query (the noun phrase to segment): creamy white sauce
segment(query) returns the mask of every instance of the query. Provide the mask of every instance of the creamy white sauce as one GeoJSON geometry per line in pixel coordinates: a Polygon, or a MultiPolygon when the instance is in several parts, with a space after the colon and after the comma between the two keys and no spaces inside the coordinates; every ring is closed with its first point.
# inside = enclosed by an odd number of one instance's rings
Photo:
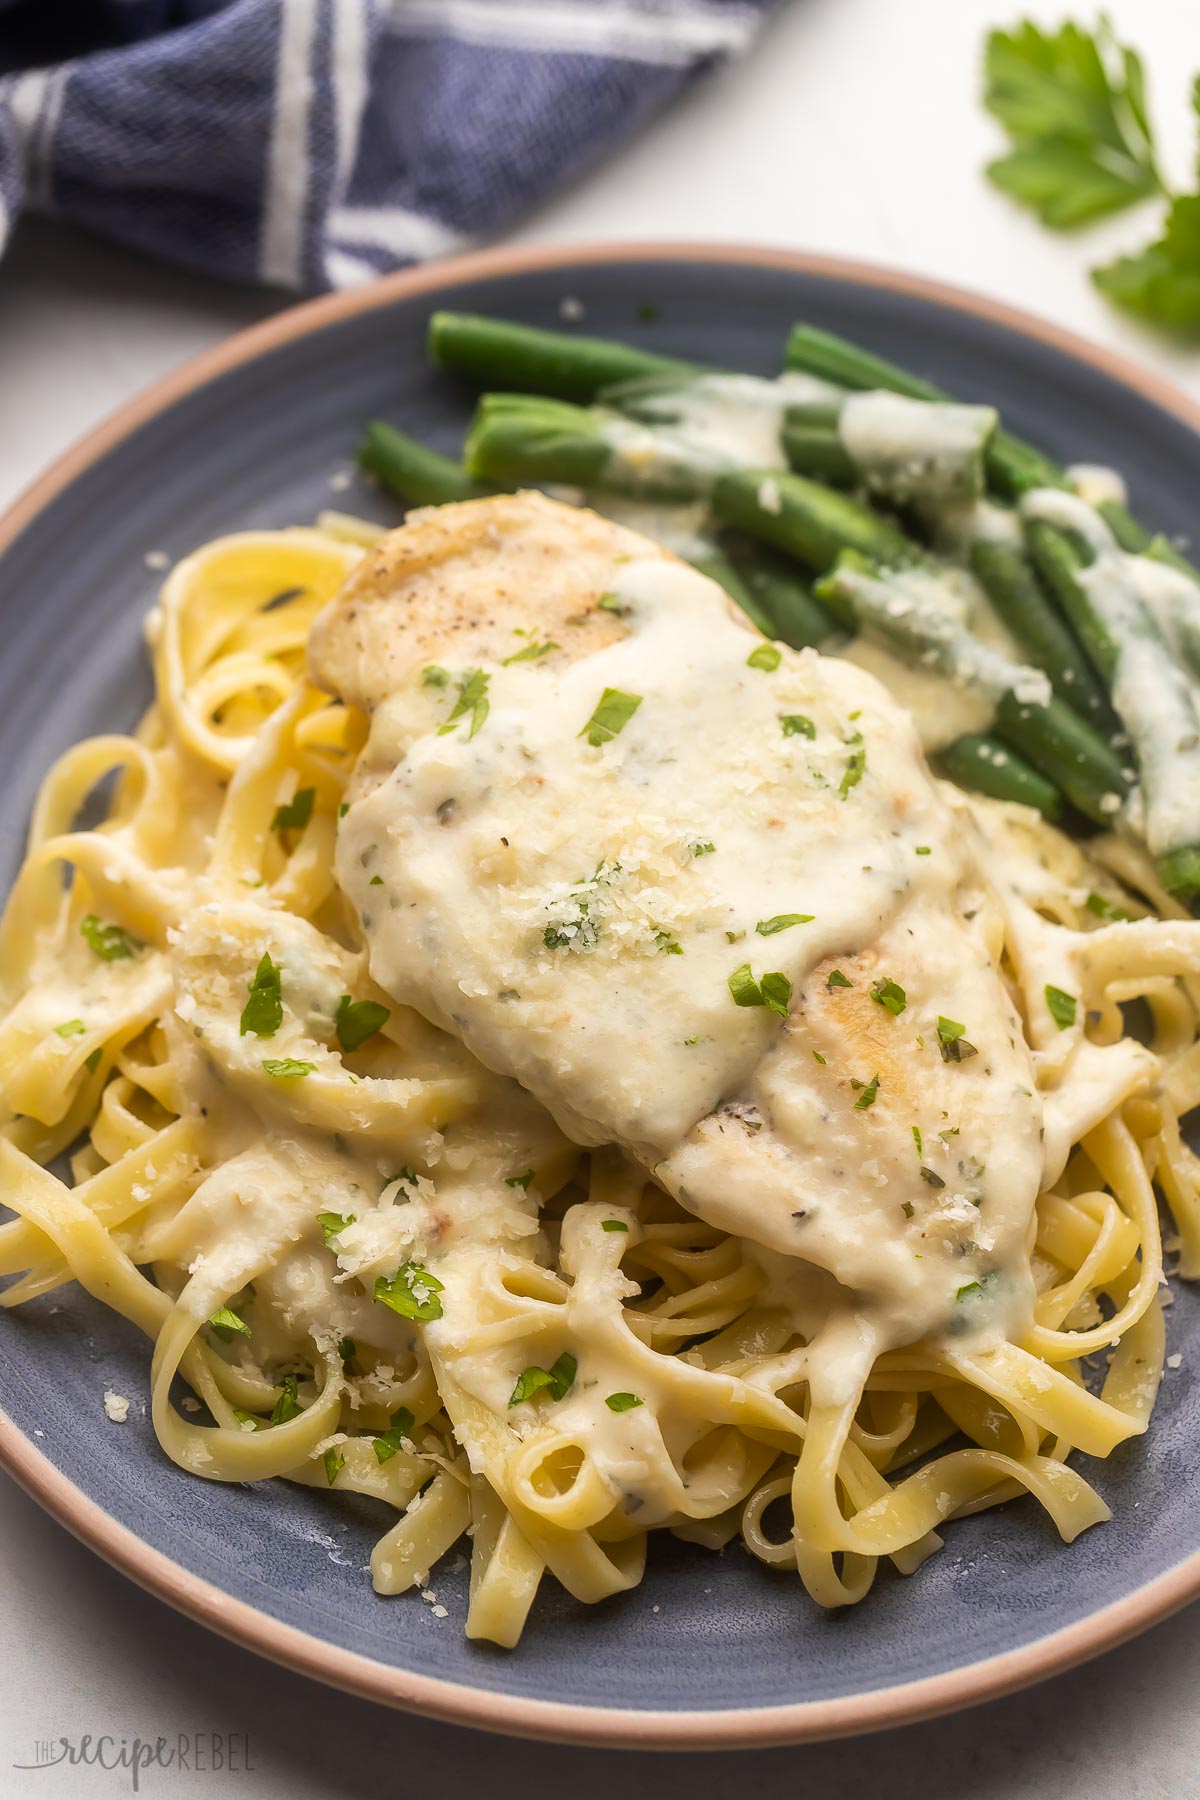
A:
{"type": "Polygon", "coordinates": [[[981,453],[998,420],[992,407],[951,404],[933,404],[882,390],[849,394],[839,413],[839,433],[843,447],[869,487],[903,504],[919,496],[936,503],[977,497],[982,487],[981,453]]]}
{"type": "Polygon", "coordinates": [[[1065,473],[1075,493],[1090,506],[1095,507],[1105,503],[1112,503],[1123,506],[1127,504],[1128,494],[1125,480],[1119,471],[1106,465],[1086,463],[1076,463],[1068,466],[1065,473]]]}
{"type": "Polygon", "coordinates": [[[671,466],[675,458],[711,471],[713,475],[734,468],[784,468],[786,464],[781,435],[786,411],[792,405],[837,399],[842,391],[802,372],[788,371],[773,379],[735,374],[710,374],[660,396],[638,396],[637,413],[646,423],[640,426],[628,419],[614,419],[604,427],[615,454],[610,468],[635,482],[671,466]]]}
{"type": "MultiPolygon", "coordinates": [[[[924,748],[930,755],[944,749],[964,734],[986,732],[994,721],[995,695],[964,680],[948,679],[943,669],[903,659],[887,641],[868,630],[838,654],[874,675],[913,719],[924,748]]],[[[964,570],[948,569],[936,573],[923,571],[919,600],[924,609],[935,609],[957,628],[961,627],[991,651],[1018,662],[1020,652],[979,584],[964,570]]]]}
{"type": "Polygon", "coordinates": [[[1151,561],[1122,551],[1102,518],[1079,497],[1057,489],[1037,489],[1024,497],[1020,506],[1025,517],[1043,519],[1078,535],[1093,551],[1093,561],[1078,574],[1079,583],[1117,650],[1111,690],[1114,707],[1135,746],[1140,773],[1146,838],[1155,856],[1200,842],[1200,689],[1180,664],[1157,625],[1158,611],[1170,607],[1180,585],[1151,561]]]}
{"type": "Polygon", "coordinates": [[[613,584],[628,612],[629,636],[573,664],[516,665],[490,670],[489,713],[477,735],[429,730],[406,743],[392,775],[352,805],[338,836],[338,881],[360,912],[377,983],[460,1036],[485,1065],[515,1075],[578,1142],[623,1144],[693,1210],[722,1228],[828,1269],[861,1296],[879,1341],[903,1342],[955,1319],[956,1293],[977,1275],[1028,1304],[1024,1233],[1037,1190],[1040,1110],[1019,1025],[994,968],[984,928],[959,916],[973,878],[954,823],[922,763],[912,726],[870,678],[843,663],[783,651],[776,671],[746,666],[755,644],[712,582],[668,562],[622,565],[613,584]],[[790,1015],[734,1003],[728,982],[741,966],[791,982],[790,1015]],[[581,735],[605,688],[642,697],[620,734],[596,748],[581,735]],[[962,1022],[976,1054],[959,1062],[942,1059],[936,1022],[942,1014],[962,1022]],[[896,1018],[867,993],[873,975],[903,983],[908,1005],[896,1018]],[[813,971],[842,960],[853,970],[847,1003],[813,971]],[[762,936],[755,924],[794,912],[814,918],[762,936]],[[923,1165],[914,1146],[913,1125],[926,1134],[923,1165]],[[785,735],[781,717],[806,721],[785,735]]]}
{"type": "Polygon", "coordinates": [[[1052,687],[1045,672],[1014,660],[1009,650],[1010,640],[996,621],[989,640],[967,623],[952,602],[953,588],[945,573],[919,567],[868,574],[852,567],[838,569],[838,584],[849,596],[863,629],[879,632],[890,647],[899,643],[901,656],[937,672],[953,685],[979,696],[992,708],[1010,691],[1024,704],[1044,707],[1051,699],[1052,687]]]}

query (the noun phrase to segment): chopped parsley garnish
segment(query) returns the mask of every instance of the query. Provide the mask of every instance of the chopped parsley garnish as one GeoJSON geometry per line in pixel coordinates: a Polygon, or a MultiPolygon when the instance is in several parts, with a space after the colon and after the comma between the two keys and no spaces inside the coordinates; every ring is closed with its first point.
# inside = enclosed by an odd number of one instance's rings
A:
{"type": "Polygon", "coordinates": [[[343,995],[340,999],[335,1018],[335,1027],[338,1044],[345,1053],[353,1052],[381,1029],[390,1016],[390,1009],[378,1002],[370,1000],[353,1001],[350,995],[343,995]]]}
{"type": "Polygon", "coordinates": [[[816,728],[812,719],[804,715],[794,714],[790,715],[778,715],[783,735],[787,737],[799,735],[811,740],[815,740],[816,728]]]}
{"type": "Polygon", "coordinates": [[[87,1030],[84,1020],[76,1018],[54,1027],[55,1034],[64,1039],[85,1034],[87,1030]]]}
{"type": "Polygon", "coordinates": [[[553,640],[543,643],[532,642],[501,662],[504,667],[520,662],[537,660],[560,647],[553,640]]]}
{"type": "Polygon", "coordinates": [[[980,1294],[984,1291],[982,1282],[975,1280],[963,1285],[957,1289],[955,1297],[957,1303],[969,1297],[980,1294]]]}
{"type": "Polygon", "coordinates": [[[715,852],[715,844],[707,840],[694,840],[690,846],[692,857],[698,857],[715,852]]]}
{"type": "Polygon", "coordinates": [[[84,1066],[88,1073],[94,1073],[99,1066],[102,1058],[102,1047],[98,1046],[84,1059],[84,1066]]]}
{"type": "Polygon", "coordinates": [[[82,921],[80,928],[82,935],[92,950],[105,961],[113,961],[131,958],[145,946],[117,924],[104,922],[96,914],[87,914],[82,921]]]}
{"type": "Polygon", "coordinates": [[[422,685],[427,687],[444,688],[448,685],[450,677],[448,671],[440,665],[431,664],[426,666],[422,670],[422,685]]]}
{"type": "Polygon", "coordinates": [[[1114,904],[1099,893],[1093,892],[1088,895],[1085,905],[1088,911],[1098,918],[1114,922],[1126,922],[1132,920],[1133,916],[1130,912],[1114,904]]]}
{"type": "Polygon", "coordinates": [[[854,1110],[864,1110],[872,1106],[876,1100],[880,1078],[877,1072],[867,1084],[851,1079],[851,1087],[859,1091],[859,1096],[854,1104],[854,1110]]]}
{"type": "Polygon", "coordinates": [[[534,1394],[545,1389],[553,1401],[561,1401],[570,1389],[574,1381],[577,1369],[577,1359],[568,1352],[563,1352],[548,1371],[538,1366],[532,1366],[524,1370],[518,1378],[508,1403],[509,1407],[514,1407],[532,1398],[534,1394]]]}
{"type": "Polygon", "coordinates": [[[490,708],[487,693],[490,677],[484,670],[465,671],[459,682],[459,696],[447,720],[439,729],[439,735],[444,735],[454,730],[458,722],[464,717],[470,717],[468,742],[475,736],[487,718],[490,708]]]}
{"type": "Polygon", "coordinates": [[[881,979],[873,984],[870,990],[871,997],[895,1016],[902,1014],[906,1010],[907,1000],[905,990],[892,979],[881,979]]]}
{"type": "Polygon", "coordinates": [[[239,1334],[247,1336],[251,1335],[251,1327],[228,1307],[223,1307],[211,1316],[207,1322],[210,1328],[227,1343],[235,1336],[239,1334]]]}
{"type": "Polygon", "coordinates": [[[334,1240],[355,1221],[355,1215],[341,1215],[330,1210],[316,1214],[316,1221],[320,1227],[325,1246],[332,1247],[334,1240]]]}
{"type": "Polygon", "coordinates": [[[345,1453],[335,1446],[331,1446],[324,1452],[323,1463],[328,1485],[332,1487],[335,1483],[338,1476],[345,1467],[346,1461],[345,1453]]]}
{"type": "Polygon", "coordinates": [[[386,1305],[401,1316],[424,1322],[436,1320],[443,1316],[439,1294],[444,1291],[442,1283],[419,1264],[412,1261],[404,1263],[391,1278],[379,1277],[375,1280],[372,1297],[375,1301],[386,1305]]]}
{"type": "Polygon", "coordinates": [[[1047,1006],[1056,1025],[1061,1032],[1075,1024],[1077,1013],[1077,1002],[1076,997],[1051,984],[1047,984],[1044,989],[1047,1006]]]}
{"type": "Polygon", "coordinates": [[[376,874],[370,877],[369,884],[373,886],[377,885],[384,886],[384,880],[381,874],[376,874]]]}
{"type": "Polygon", "coordinates": [[[339,1340],[337,1348],[339,1357],[344,1363],[352,1359],[357,1353],[357,1347],[355,1341],[348,1337],[344,1337],[339,1340]]]}
{"type": "Polygon", "coordinates": [[[266,1428],[266,1422],[248,1411],[234,1408],[234,1415],[244,1429],[259,1431],[266,1428]]]}
{"type": "Polygon", "coordinates": [[[944,1179],[928,1166],[922,1166],[920,1170],[921,1179],[932,1188],[943,1189],[946,1185],[944,1179]]]}
{"type": "Polygon", "coordinates": [[[791,979],[779,972],[767,972],[759,981],[753,975],[750,963],[742,964],[727,980],[734,1003],[741,1007],[765,1007],[786,1018],[792,991],[791,979]]]}
{"type": "Polygon", "coordinates": [[[902,1203],[902,1212],[906,1219],[912,1219],[915,1213],[915,1208],[911,1202],[906,1201],[902,1203]]]}
{"type": "Polygon", "coordinates": [[[815,1061],[822,1066],[827,1066],[827,1058],[821,1053],[814,1049],[812,1055],[815,1061]]]}
{"type": "Polygon", "coordinates": [[[269,952],[264,952],[249,986],[247,999],[240,1018],[240,1035],[252,1033],[260,1037],[271,1037],[282,1023],[281,969],[273,963],[269,952]]]}
{"type": "Polygon", "coordinates": [[[607,592],[599,597],[595,605],[600,609],[610,612],[618,617],[626,617],[631,609],[622,602],[617,594],[612,592],[607,592]]]}
{"type": "Polygon", "coordinates": [[[303,831],[311,817],[315,799],[316,788],[309,787],[297,790],[290,801],[279,806],[276,810],[270,827],[274,831],[281,832],[286,830],[303,831]]]}
{"type": "Polygon", "coordinates": [[[605,1404],[613,1413],[622,1413],[642,1405],[644,1403],[641,1397],[629,1392],[617,1392],[606,1397],[605,1404]]]}
{"type": "Polygon", "coordinates": [[[613,688],[605,688],[590,719],[577,735],[585,736],[592,747],[600,748],[618,735],[636,712],[642,703],[642,697],[613,688]]]}
{"type": "Polygon", "coordinates": [[[403,1446],[403,1439],[410,1439],[415,1422],[413,1413],[408,1408],[400,1408],[391,1415],[389,1430],[373,1439],[373,1447],[377,1462],[381,1465],[391,1459],[403,1446]]]}
{"type": "Polygon", "coordinates": [[[527,1191],[535,1177],[535,1170],[531,1168],[522,1174],[505,1179],[505,1185],[514,1188],[520,1188],[527,1191]]]}
{"type": "Polygon", "coordinates": [[[304,1410],[299,1403],[297,1389],[297,1379],[293,1374],[284,1377],[281,1383],[282,1392],[271,1413],[269,1423],[274,1426],[284,1424],[297,1417],[304,1410]]]}
{"type": "Polygon", "coordinates": [[[923,1155],[923,1140],[921,1130],[919,1126],[914,1124],[911,1128],[913,1139],[919,1160],[923,1155]]]}
{"type": "Polygon", "coordinates": [[[764,642],[756,647],[746,659],[747,667],[772,672],[778,668],[782,659],[780,650],[774,643],[764,642]]]}
{"type": "Polygon", "coordinates": [[[616,1219],[606,1219],[601,1222],[602,1228],[605,1232],[622,1233],[627,1233],[629,1229],[627,1222],[616,1219]]]}
{"type": "Polygon", "coordinates": [[[917,856],[927,856],[931,854],[931,847],[927,845],[917,845],[914,852],[917,856]]]}
{"type": "Polygon", "coordinates": [[[658,930],[654,933],[656,948],[659,954],[680,955],[684,954],[682,947],[676,938],[670,932],[663,930],[658,930]]]}
{"type": "Polygon", "coordinates": [[[265,1072],[274,1079],[287,1080],[303,1078],[316,1071],[317,1064],[309,1061],[287,1057],[263,1059],[261,1065],[265,1072]]]}
{"type": "Polygon", "coordinates": [[[830,974],[827,981],[827,989],[840,988],[850,989],[853,983],[839,970],[835,969],[830,974]]]}
{"type": "Polygon", "coordinates": [[[939,1015],[937,1022],[937,1032],[941,1057],[944,1062],[960,1062],[977,1054],[977,1048],[963,1036],[966,1028],[964,1024],[939,1015]]]}
{"type": "Polygon", "coordinates": [[[866,766],[866,751],[863,746],[853,750],[839,785],[839,795],[844,801],[848,796],[849,792],[861,782],[866,766]]]}
{"type": "Polygon", "coordinates": [[[765,937],[775,935],[794,926],[813,921],[814,915],[791,913],[772,916],[768,919],[758,921],[755,928],[757,934],[765,937]]]}

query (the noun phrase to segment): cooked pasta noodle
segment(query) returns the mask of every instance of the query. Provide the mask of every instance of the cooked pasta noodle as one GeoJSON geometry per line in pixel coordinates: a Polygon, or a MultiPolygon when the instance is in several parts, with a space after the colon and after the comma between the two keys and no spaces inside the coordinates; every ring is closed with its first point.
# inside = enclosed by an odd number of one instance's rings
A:
{"type": "Polygon", "coordinates": [[[99,737],[68,750],[46,777],[0,934],[0,1195],[15,1216],[0,1229],[5,1308],[76,1282],[148,1336],[153,1424],[165,1453],[194,1477],[235,1483],[277,1477],[382,1500],[396,1513],[370,1564],[381,1595],[426,1585],[435,1562],[470,1533],[469,1636],[515,1645],[547,1571],[577,1599],[594,1603],[639,1583],[652,1528],[713,1548],[739,1538],[762,1563],[794,1571],[823,1607],[861,1600],[883,1559],[909,1575],[937,1548],[948,1520],[1032,1495],[1066,1541],[1109,1515],[1070,1453],[1101,1457],[1147,1428],[1163,1363],[1162,1264],[1156,1189],[1173,1212],[1185,1275],[1200,1275],[1200,1161],[1181,1136],[1180,1119],[1200,1098],[1200,933],[1155,886],[1150,868],[1115,838],[1080,849],[1024,809],[947,795],[950,816],[990,883],[989,951],[1030,1045],[1045,1122],[1045,1180],[1025,1239],[1035,1296],[1013,1337],[947,1328],[897,1342],[873,1336],[833,1275],[689,1212],[628,1150],[574,1144],[538,1100],[375,981],[360,913],[335,876],[340,814],[368,734],[367,716],[312,686],[304,666],[312,623],[366,554],[371,531],[331,514],[320,529],[243,533],[206,546],[174,569],[148,625],[157,697],[133,735],[99,737]],[[1062,1030],[1045,1016],[1047,984],[1079,997],[1079,1021],[1062,1030]],[[103,824],[77,828],[82,804],[102,781],[110,797],[103,824]],[[1148,1044],[1126,1036],[1124,1005],[1144,1001],[1148,1044]]]}

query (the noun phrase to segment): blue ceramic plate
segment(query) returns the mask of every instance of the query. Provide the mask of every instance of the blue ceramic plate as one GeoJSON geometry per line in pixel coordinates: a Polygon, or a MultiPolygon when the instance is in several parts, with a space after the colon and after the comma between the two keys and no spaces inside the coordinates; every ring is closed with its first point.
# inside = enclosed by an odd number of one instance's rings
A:
{"type": "MultiPolygon", "coordinates": [[[[1168,1315],[1169,1346],[1184,1362],[1166,1381],[1148,1438],[1088,1473],[1113,1507],[1114,1520],[1065,1549],[1031,1502],[952,1525],[945,1549],[909,1581],[884,1574],[866,1602],[839,1617],[817,1612],[799,1586],[731,1547],[718,1557],[664,1538],[653,1547],[645,1583],[630,1595],[584,1609],[548,1580],[520,1649],[505,1654],[463,1639],[467,1572],[435,1576],[448,1617],[440,1620],[415,1596],[376,1598],[364,1567],[381,1522],[370,1504],[276,1483],[249,1489],[190,1480],[160,1453],[144,1410],[149,1356],[138,1334],[74,1289],[0,1317],[0,1459],[67,1526],[152,1591],[236,1639],[318,1678],[403,1706],[496,1729],[582,1741],[700,1745],[772,1742],[868,1729],[988,1697],[1102,1650],[1200,1593],[1200,1298],[1181,1292],[1168,1315]],[[137,1398],[124,1427],[108,1422],[101,1403],[106,1386],[137,1398]]],[[[0,883],[11,880],[37,780],[57,753],[85,734],[130,726],[150,694],[139,630],[158,583],[146,553],[181,554],[222,531],[307,521],[326,504],[389,518],[379,494],[340,483],[364,420],[381,413],[447,450],[456,446],[471,397],[424,363],[424,322],[433,306],[461,307],[557,326],[565,297],[583,303],[584,329],[728,367],[773,373],[790,323],[800,316],[843,332],[967,396],[999,402],[1007,424],[1065,460],[1111,461],[1127,473],[1138,512],[1153,526],[1186,534],[1200,488],[1196,411],[1170,389],[1022,316],[902,277],[766,251],[645,247],[485,254],[304,306],[239,337],[153,390],[66,458],[0,525],[0,769],[0,883]]]]}

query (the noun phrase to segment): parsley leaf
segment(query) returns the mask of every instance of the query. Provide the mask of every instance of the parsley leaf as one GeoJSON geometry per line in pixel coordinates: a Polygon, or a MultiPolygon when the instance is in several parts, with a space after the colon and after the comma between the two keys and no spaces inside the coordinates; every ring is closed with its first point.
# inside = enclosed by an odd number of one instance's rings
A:
{"type": "Polygon", "coordinates": [[[740,966],[728,979],[729,989],[736,1005],[743,1007],[765,1007],[786,1018],[792,991],[791,979],[779,972],[767,972],[759,982],[753,975],[750,963],[740,966]]]}
{"type": "Polygon", "coordinates": [[[608,1408],[615,1413],[622,1413],[644,1404],[642,1398],[629,1392],[617,1392],[606,1397],[605,1403],[608,1408]]]}
{"type": "Polygon", "coordinates": [[[815,740],[816,732],[815,724],[808,716],[798,715],[778,715],[782,731],[785,737],[800,735],[810,740],[815,740]]]}
{"type": "Polygon", "coordinates": [[[548,1371],[538,1366],[532,1366],[524,1370],[518,1378],[508,1403],[510,1408],[529,1400],[539,1391],[546,1389],[554,1401],[561,1401],[573,1385],[577,1369],[577,1360],[570,1352],[563,1352],[548,1371]]]}
{"type": "Polygon", "coordinates": [[[74,1036],[86,1034],[87,1027],[83,1019],[75,1018],[54,1027],[55,1034],[62,1038],[68,1038],[74,1036]]]}
{"type": "Polygon", "coordinates": [[[439,729],[438,735],[443,735],[454,730],[459,720],[466,716],[470,717],[469,741],[476,735],[488,716],[490,705],[487,695],[490,676],[482,670],[466,670],[459,682],[459,697],[447,720],[439,729]]]}
{"type": "Polygon", "coordinates": [[[501,666],[506,667],[515,663],[536,660],[559,648],[558,644],[552,641],[542,643],[531,643],[509,657],[503,660],[501,666]]]}
{"type": "Polygon", "coordinates": [[[860,746],[852,751],[839,785],[839,795],[844,801],[848,796],[849,792],[861,782],[866,768],[866,749],[860,746]]]}
{"type": "Polygon", "coordinates": [[[272,820],[271,829],[275,831],[293,830],[302,831],[307,826],[312,814],[315,797],[315,788],[310,787],[297,790],[290,801],[278,807],[272,820]]]}
{"type": "Polygon", "coordinates": [[[324,1453],[323,1462],[328,1485],[332,1487],[335,1483],[338,1476],[345,1467],[346,1459],[344,1452],[335,1446],[331,1446],[324,1453]]]}
{"type": "Polygon", "coordinates": [[[616,1233],[616,1232],[627,1233],[629,1229],[627,1222],[616,1219],[606,1219],[601,1222],[602,1228],[605,1232],[616,1233]]]}
{"type": "Polygon", "coordinates": [[[625,617],[631,609],[622,601],[616,593],[608,592],[601,595],[596,602],[597,608],[610,612],[618,617],[625,617]]]}
{"type": "Polygon", "coordinates": [[[864,1110],[872,1106],[876,1101],[880,1078],[877,1072],[867,1084],[852,1080],[851,1087],[859,1090],[859,1096],[854,1104],[854,1110],[864,1110]]]}
{"type": "Polygon", "coordinates": [[[265,1072],[274,1079],[288,1080],[302,1078],[316,1071],[316,1064],[312,1062],[288,1057],[263,1059],[261,1065],[265,1072]]]}
{"type": "Polygon", "coordinates": [[[1088,911],[1098,918],[1110,921],[1131,921],[1134,915],[1113,903],[1099,893],[1093,892],[1088,895],[1085,905],[1088,911]]]}
{"type": "Polygon", "coordinates": [[[840,988],[852,988],[852,982],[839,970],[835,969],[830,974],[827,981],[827,989],[840,988]]]}
{"type": "Polygon", "coordinates": [[[438,1296],[444,1289],[443,1284],[418,1263],[405,1262],[391,1278],[379,1277],[375,1280],[372,1297],[375,1301],[386,1305],[401,1316],[424,1322],[432,1321],[442,1317],[442,1305],[438,1296]]]}
{"type": "Polygon", "coordinates": [[[353,1001],[349,995],[342,995],[335,1016],[335,1026],[338,1043],[344,1052],[352,1052],[380,1030],[390,1016],[390,1008],[371,1000],[353,1001]]]}
{"type": "Polygon", "coordinates": [[[906,1010],[907,1000],[905,990],[891,979],[880,979],[870,988],[871,997],[895,1016],[902,1014],[906,1010]]]}
{"type": "Polygon", "coordinates": [[[937,1031],[941,1057],[944,1062],[960,1062],[977,1054],[977,1048],[964,1038],[965,1025],[939,1015],[937,1022],[937,1031]]]}
{"type": "Polygon", "coordinates": [[[1047,984],[1044,989],[1047,1006],[1060,1032],[1076,1024],[1077,1004],[1076,997],[1051,984],[1047,984]]]}
{"type": "Polygon", "coordinates": [[[985,59],[985,104],[1005,128],[1013,144],[1012,152],[988,165],[991,182],[1036,211],[1044,225],[1065,230],[1124,208],[1162,189],[1146,107],[1144,70],[1136,52],[1118,44],[1104,21],[1093,34],[1070,22],[1052,31],[1025,20],[1014,32],[996,31],[989,35],[985,59]]]}
{"type": "Polygon", "coordinates": [[[101,1046],[97,1046],[84,1060],[84,1066],[88,1073],[94,1073],[99,1066],[103,1052],[101,1046]]]}
{"type": "Polygon", "coordinates": [[[814,915],[792,913],[773,916],[768,919],[758,921],[755,928],[757,935],[768,936],[775,935],[796,925],[814,921],[814,915]]]}
{"type": "Polygon", "coordinates": [[[611,688],[605,688],[590,719],[577,735],[586,737],[592,747],[600,748],[614,738],[632,718],[642,703],[642,697],[611,688]]]}
{"type": "Polygon", "coordinates": [[[145,946],[117,924],[103,922],[96,914],[87,914],[81,922],[81,933],[92,950],[105,961],[113,961],[131,958],[145,946]]]}
{"type": "Polygon", "coordinates": [[[654,934],[656,949],[659,954],[680,955],[684,954],[683,948],[673,934],[665,930],[657,930],[654,934]]]}
{"type": "Polygon", "coordinates": [[[273,963],[269,952],[264,952],[249,986],[247,999],[241,1014],[239,1035],[252,1033],[260,1037],[271,1037],[282,1023],[281,969],[273,963]]]}
{"type": "Polygon", "coordinates": [[[527,1191],[535,1176],[535,1170],[531,1168],[522,1174],[505,1179],[505,1184],[513,1188],[520,1188],[527,1191]]]}
{"type": "Polygon", "coordinates": [[[284,1377],[281,1383],[282,1392],[271,1413],[269,1423],[274,1426],[284,1424],[297,1417],[304,1410],[299,1403],[297,1389],[297,1379],[293,1374],[284,1377]]]}
{"type": "Polygon", "coordinates": [[[1167,329],[1184,334],[1200,332],[1200,193],[1175,197],[1168,210],[1161,236],[1138,254],[1122,257],[1092,272],[1093,283],[1110,301],[1167,329]]]}
{"type": "Polygon", "coordinates": [[[746,666],[772,673],[778,668],[782,659],[780,650],[774,643],[764,642],[756,647],[746,659],[746,666]]]}
{"type": "Polygon", "coordinates": [[[334,1240],[355,1221],[355,1215],[343,1215],[328,1210],[314,1215],[321,1230],[325,1247],[332,1247],[334,1240]]]}
{"type": "Polygon", "coordinates": [[[415,1422],[413,1413],[408,1408],[400,1408],[391,1415],[389,1430],[373,1439],[373,1447],[377,1462],[381,1465],[391,1459],[403,1446],[403,1439],[410,1439],[415,1422]]]}
{"type": "Polygon", "coordinates": [[[426,665],[422,670],[422,685],[428,687],[444,688],[448,685],[450,677],[448,671],[439,665],[426,665]]]}
{"type": "Polygon", "coordinates": [[[228,1343],[237,1334],[251,1336],[251,1328],[234,1311],[224,1306],[208,1319],[208,1325],[219,1337],[228,1343]]]}

